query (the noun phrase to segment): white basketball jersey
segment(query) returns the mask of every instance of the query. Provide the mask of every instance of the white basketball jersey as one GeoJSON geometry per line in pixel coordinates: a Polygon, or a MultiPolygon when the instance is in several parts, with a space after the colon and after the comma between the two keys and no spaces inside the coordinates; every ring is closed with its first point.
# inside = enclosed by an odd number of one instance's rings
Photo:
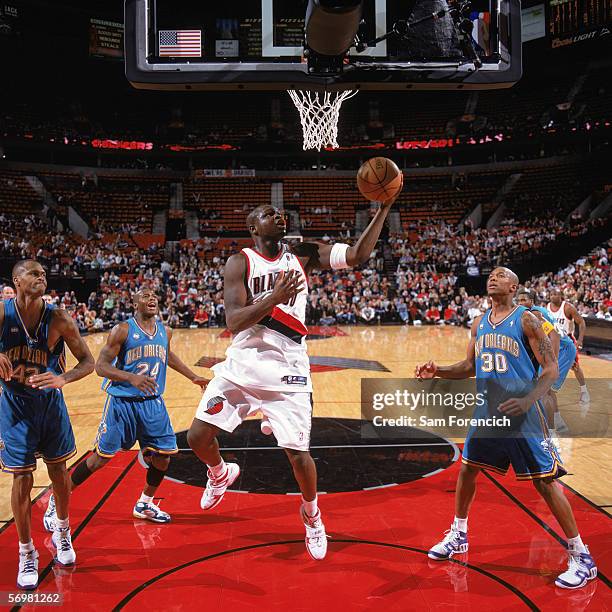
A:
{"type": "Polygon", "coordinates": [[[565,307],[566,303],[564,300],[557,311],[553,311],[551,302],[547,304],[547,309],[551,316],[554,320],[557,327],[563,331],[568,335],[573,334],[574,328],[574,322],[566,317],[565,312],[565,307]]]}
{"type": "Polygon", "coordinates": [[[306,275],[300,262],[287,245],[282,245],[279,255],[272,260],[248,247],[241,251],[247,262],[246,282],[248,290],[248,303],[256,303],[271,293],[279,273],[294,270],[304,279],[304,288],[287,303],[277,305],[270,314],[255,325],[237,334],[226,352],[226,360],[212,367],[216,374],[242,386],[269,390],[289,392],[312,392],[309,363],[306,347],[307,328],[305,324],[305,315],[308,292],[306,275]]]}

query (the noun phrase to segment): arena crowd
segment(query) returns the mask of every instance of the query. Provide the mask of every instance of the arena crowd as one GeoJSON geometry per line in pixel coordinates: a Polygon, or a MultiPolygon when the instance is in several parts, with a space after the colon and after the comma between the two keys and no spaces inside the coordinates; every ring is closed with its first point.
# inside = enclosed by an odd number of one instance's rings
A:
{"type": "MultiPolygon", "coordinates": [[[[560,221],[545,219],[526,224],[511,219],[494,231],[468,227],[460,229],[443,223],[418,223],[407,228],[404,235],[389,238],[396,268],[392,273],[385,272],[385,262],[380,251],[375,252],[367,265],[358,270],[336,271],[315,271],[310,274],[307,322],[316,325],[359,324],[468,325],[489,306],[486,296],[469,294],[458,282],[460,272],[478,271],[479,267],[505,264],[563,238],[569,230],[560,221]]],[[[50,275],[74,277],[93,270],[99,274],[98,288],[83,301],[79,301],[74,291],[60,293],[50,292],[48,298],[71,312],[82,332],[105,331],[132,314],[130,294],[142,286],[154,287],[160,299],[160,315],[165,324],[175,328],[219,327],[225,324],[223,300],[223,265],[228,256],[239,248],[235,242],[221,248],[217,245],[218,239],[209,238],[199,243],[186,243],[179,247],[172,262],[165,261],[163,248],[155,243],[144,249],[136,246],[128,232],[113,234],[93,233],[87,241],[67,231],[49,235],[49,227],[36,216],[13,217],[0,213],[0,257],[35,258],[45,265],[50,275]]],[[[612,305],[609,260],[610,243],[596,248],[563,269],[526,280],[525,285],[534,288],[541,300],[546,301],[552,289],[559,287],[582,315],[612,320],[612,305]]]]}

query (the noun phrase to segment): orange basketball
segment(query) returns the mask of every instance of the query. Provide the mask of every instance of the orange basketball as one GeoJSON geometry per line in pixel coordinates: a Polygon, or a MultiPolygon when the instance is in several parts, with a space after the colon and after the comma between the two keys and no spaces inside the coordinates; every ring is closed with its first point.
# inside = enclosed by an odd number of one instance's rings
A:
{"type": "Polygon", "coordinates": [[[385,201],[390,199],[397,195],[401,190],[403,185],[403,176],[401,171],[393,161],[387,158],[381,157],[376,157],[368,160],[359,168],[357,175],[357,184],[360,191],[365,198],[372,201],[385,201]]]}

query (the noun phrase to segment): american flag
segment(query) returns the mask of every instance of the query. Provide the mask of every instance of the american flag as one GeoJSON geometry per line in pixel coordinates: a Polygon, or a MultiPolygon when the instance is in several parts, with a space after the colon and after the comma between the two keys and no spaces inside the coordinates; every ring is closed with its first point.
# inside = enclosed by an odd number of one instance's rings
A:
{"type": "Polygon", "coordinates": [[[159,56],[192,57],[199,57],[202,55],[201,44],[201,30],[160,30],[159,35],[159,56]]]}

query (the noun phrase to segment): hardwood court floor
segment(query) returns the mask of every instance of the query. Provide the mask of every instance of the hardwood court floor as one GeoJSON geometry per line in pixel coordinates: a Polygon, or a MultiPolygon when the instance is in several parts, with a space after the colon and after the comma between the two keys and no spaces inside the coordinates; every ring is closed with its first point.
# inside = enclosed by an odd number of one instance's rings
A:
{"type": "MultiPolygon", "coordinates": [[[[416,363],[431,359],[444,364],[463,359],[468,338],[468,330],[455,328],[371,327],[344,327],[328,329],[324,328],[311,330],[318,339],[309,340],[309,353],[313,359],[314,416],[322,417],[359,419],[360,415],[360,381],[364,377],[398,378],[412,378],[416,363]]],[[[596,505],[608,510],[612,505],[612,495],[607,475],[612,473],[612,442],[607,438],[562,439],[562,447],[570,473],[563,481],[596,505]]],[[[85,379],[65,387],[65,394],[76,437],[78,457],[92,448],[106,395],[100,389],[101,380],[94,374],[85,379]]],[[[171,347],[194,370],[208,377],[213,375],[209,369],[195,363],[209,364],[222,359],[230,338],[219,329],[205,330],[176,330],[171,347]]],[[[176,432],[187,429],[193,417],[200,395],[200,389],[170,369],[164,397],[176,432]]],[[[606,418],[608,407],[604,402],[609,396],[606,379],[612,379],[612,363],[594,357],[580,356],[594,398],[586,418],[606,418]]],[[[578,385],[571,373],[559,397],[560,408],[569,424],[585,417],[578,407],[578,385]]],[[[10,501],[11,475],[0,475],[0,522],[11,519],[10,501]]],[[[39,468],[35,473],[35,496],[50,483],[43,463],[39,463],[39,468]]],[[[96,358],[106,339],[104,334],[87,337],[87,342],[96,358]]],[[[74,362],[70,355],[69,366],[74,362]]]]}

